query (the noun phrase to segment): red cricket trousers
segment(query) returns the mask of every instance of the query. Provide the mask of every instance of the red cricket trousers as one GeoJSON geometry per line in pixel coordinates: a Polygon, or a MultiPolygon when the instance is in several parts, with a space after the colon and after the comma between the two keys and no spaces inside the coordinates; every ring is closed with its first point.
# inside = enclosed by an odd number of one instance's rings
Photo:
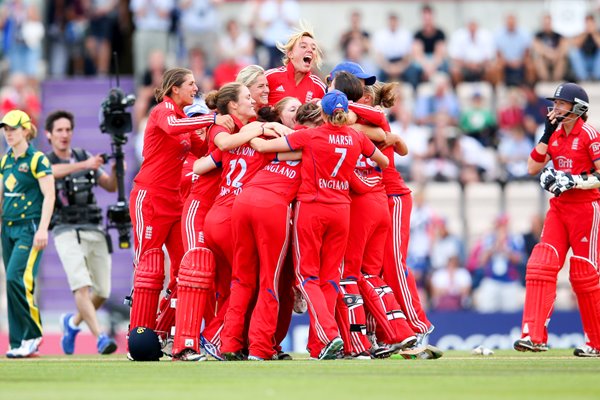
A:
{"type": "Polygon", "coordinates": [[[291,206],[284,198],[276,197],[272,192],[252,186],[240,194],[234,204],[232,212],[232,226],[234,249],[230,300],[221,337],[222,343],[221,352],[234,352],[243,349],[247,343],[244,334],[246,316],[251,314],[248,332],[249,354],[265,359],[271,359],[275,354],[275,335],[279,305],[279,281],[290,240],[290,228],[291,206]],[[256,295],[254,310],[249,309],[256,295]]]}
{"type": "Polygon", "coordinates": [[[297,283],[307,302],[310,319],[309,335],[307,347],[311,356],[317,358],[323,347],[339,335],[337,324],[335,318],[335,308],[339,286],[341,266],[346,249],[349,231],[350,204],[332,204],[313,202],[305,202],[297,201],[293,226],[294,234],[294,249],[297,283]]]}

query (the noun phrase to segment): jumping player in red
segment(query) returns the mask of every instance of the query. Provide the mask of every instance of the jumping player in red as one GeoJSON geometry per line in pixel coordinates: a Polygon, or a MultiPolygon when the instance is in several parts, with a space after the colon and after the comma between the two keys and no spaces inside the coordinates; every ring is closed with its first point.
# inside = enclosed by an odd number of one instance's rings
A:
{"type": "Polygon", "coordinates": [[[297,284],[307,301],[310,315],[310,324],[308,350],[313,358],[334,359],[343,347],[334,315],[340,277],[340,270],[348,239],[350,209],[349,182],[360,153],[372,159],[382,167],[386,167],[389,161],[368,139],[365,135],[348,128],[348,99],[341,91],[333,90],[324,96],[321,103],[325,124],[317,128],[298,131],[286,137],[269,141],[255,140],[254,145],[261,151],[302,150],[301,185],[298,194],[294,222],[294,238],[297,284]]]}
{"type": "Polygon", "coordinates": [[[231,125],[231,117],[210,115],[196,118],[186,118],[182,108],[191,104],[198,90],[191,71],[181,68],[174,68],[164,74],[162,86],[156,91],[156,99],[160,102],[151,112],[145,132],[143,154],[144,160],[138,174],[134,179],[134,187],[131,193],[130,211],[133,227],[135,258],[134,291],[130,323],[131,328],[140,326],[154,329],[156,321],[159,294],[163,287],[164,275],[164,257],[162,246],[166,245],[171,261],[171,280],[176,278],[183,251],[181,239],[180,222],[182,206],[179,189],[182,165],[190,150],[198,155],[204,141],[195,134],[189,133],[215,123],[225,126],[231,125]]]}
{"type": "MultiPolygon", "coordinates": [[[[570,260],[570,281],[578,301],[582,323],[587,342],[584,346],[575,349],[574,354],[581,357],[600,357],[600,281],[598,271],[598,234],[600,226],[600,192],[596,190],[585,190],[573,189],[551,199],[540,241],[534,248],[527,264],[526,277],[526,294],[522,325],[522,337],[514,343],[515,350],[539,352],[547,350],[548,326],[556,293],[557,275],[564,263],[569,247],[574,252],[570,260]]],[[[532,175],[538,174],[550,159],[553,163],[555,170],[574,175],[600,168],[600,134],[590,125],[586,123],[589,106],[588,96],[584,89],[573,83],[562,83],[556,90],[553,97],[554,107],[549,111],[543,136],[531,153],[528,162],[528,172],[532,175]]]]}
{"type": "Polygon", "coordinates": [[[326,86],[318,77],[311,72],[314,66],[320,67],[321,61],[321,51],[316,42],[313,33],[307,30],[303,30],[292,35],[286,44],[279,48],[284,54],[282,67],[271,69],[266,72],[270,92],[269,95],[269,104],[273,105],[283,98],[289,96],[295,97],[302,103],[307,103],[314,99],[322,98],[325,93],[326,86]]]}

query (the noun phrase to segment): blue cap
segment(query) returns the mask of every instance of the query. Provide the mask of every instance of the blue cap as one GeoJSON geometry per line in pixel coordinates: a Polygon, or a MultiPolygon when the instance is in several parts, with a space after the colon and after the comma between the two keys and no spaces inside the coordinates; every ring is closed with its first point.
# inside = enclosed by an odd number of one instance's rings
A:
{"type": "Polygon", "coordinates": [[[547,99],[552,101],[557,99],[566,101],[572,103],[581,102],[589,103],[589,98],[587,94],[583,88],[575,83],[568,82],[560,85],[556,89],[553,97],[548,97],[547,99]]]}
{"type": "Polygon", "coordinates": [[[373,85],[376,81],[376,76],[367,74],[362,67],[358,63],[347,61],[337,64],[331,72],[329,76],[330,80],[334,80],[336,73],[343,71],[349,72],[358,78],[365,80],[365,85],[373,85]]]}
{"type": "Polygon", "coordinates": [[[130,331],[128,341],[129,355],[136,361],[159,361],[163,354],[161,349],[161,345],[158,336],[152,329],[144,327],[135,327],[130,331]]]}
{"type": "Polygon", "coordinates": [[[344,112],[348,112],[348,100],[345,94],[338,90],[331,90],[322,98],[321,102],[321,106],[326,115],[333,115],[334,111],[341,108],[344,112]]]}

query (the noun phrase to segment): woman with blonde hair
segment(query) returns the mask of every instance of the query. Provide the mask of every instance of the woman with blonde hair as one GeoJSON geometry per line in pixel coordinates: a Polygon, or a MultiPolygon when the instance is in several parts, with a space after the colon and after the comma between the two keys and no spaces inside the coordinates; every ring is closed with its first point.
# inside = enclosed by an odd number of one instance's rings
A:
{"type": "Polygon", "coordinates": [[[322,55],[322,52],[314,38],[314,34],[309,29],[304,29],[295,33],[291,36],[286,44],[278,46],[284,54],[282,67],[271,69],[266,72],[266,76],[268,81],[270,90],[269,97],[269,104],[273,105],[284,97],[289,96],[295,97],[302,103],[307,103],[314,99],[322,98],[326,91],[326,87],[319,77],[311,73],[314,67],[320,68],[322,55]]]}
{"type": "Polygon", "coordinates": [[[42,341],[42,328],[39,309],[34,298],[35,281],[42,253],[48,242],[48,228],[53,210],[55,198],[54,180],[50,163],[43,153],[37,150],[29,143],[37,135],[37,130],[26,113],[19,110],[12,110],[5,115],[0,123],[9,149],[0,162],[0,175],[2,182],[0,193],[2,197],[2,227],[1,232],[2,254],[6,272],[6,281],[10,349],[6,354],[8,358],[23,358],[35,356],[42,341]]]}

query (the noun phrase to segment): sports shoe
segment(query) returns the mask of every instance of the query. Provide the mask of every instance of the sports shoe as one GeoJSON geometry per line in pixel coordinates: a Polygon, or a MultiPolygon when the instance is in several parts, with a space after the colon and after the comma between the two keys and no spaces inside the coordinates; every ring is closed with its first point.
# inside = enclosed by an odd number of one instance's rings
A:
{"type": "Polygon", "coordinates": [[[529,336],[516,340],[513,345],[514,349],[521,352],[525,352],[529,351],[534,352],[541,352],[549,350],[547,344],[542,343],[538,344],[532,342],[529,336]]]}
{"type": "Polygon", "coordinates": [[[106,334],[103,333],[98,336],[97,343],[97,349],[99,354],[106,355],[110,354],[116,351],[117,345],[115,341],[106,334]]]}
{"type": "Polygon", "coordinates": [[[370,360],[374,357],[367,351],[363,351],[365,352],[348,354],[343,356],[343,359],[362,360],[370,360]]]}
{"type": "Polygon", "coordinates": [[[172,358],[173,361],[187,361],[198,362],[205,361],[207,360],[206,356],[193,350],[188,348],[189,349],[185,349],[180,353],[172,358]]]}
{"type": "Polygon", "coordinates": [[[219,361],[225,361],[225,360],[217,346],[216,346],[203,336],[201,334],[200,339],[200,344],[202,348],[206,351],[206,353],[214,358],[219,361]]]}
{"type": "Polygon", "coordinates": [[[42,341],[42,337],[35,338],[26,340],[22,340],[21,345],[19,348],[9,350],[5,355],[9,358],[28,358],[37,356],[38,351],[42,341]]]}
{"type": "Polygon", "coordinates": [[[388,358],[398,350],[384,344],[377,344],[377,347],[372,347],[370,351],[371,355],[375,358],[381,359],[388,358]]]}
{"type": "Polygon", "coordinates": [[[62,337],[60,342],[63,352],[68,355],[72,355],[74,352],[75,341],[77,334],[82,330],[79,328],[72,328],[69,323],[74,315],[72,312],[67,314],[63,314],[60,318],[60,325],[62,333],[62,337]]]}
{"type": "Polygon", "coordinates": [[[594,348],[586,344],[582,346],[575,348],[573,354],[578,357],[600,357],[600,350],[594,348]]]}
{"type": "Polygon", "coordinates": [[[416,336],[411,336],[406,338],[402,341],[398,343],[392,344],[390,347],[396,352],[407,349],[417,346],[418,340],[416,336]]]}
{"type": "Polygon", "coordinates": [[[243,351],[239,351],[235,352],[226,352],[222,353],[223,358],[227,361],[242,361],[246,360],[246,358],[242,352],[243,351]]]}
{"type": "Polygon", "coordinates": [[[293,310],[295,313],[302,314],[306,312],[307,310],[307,303],[302,294],[296,287],[293,288],[294,294],[294,299],[293,310]]]}
{"type": "Polygon", "coordinates": [[[289,360],[293,360],[292,356],[289,354],[282,351],[279,351],[275,357],[276,360],[284,360],[288,361],[289,360]]]}
{"type": "Polygon", "coordinates": [[[162,340],[161,343],[162,351],[165,356],[169,357],[173,357],[172,351],[173,345],[173,339],[171,338],[167,338],[166,340],[162,340]]]}
{"type": "Polygon", "coordinates": [[[266,360],[262,358],[257,356],[251,355],[249,355],[247,359],[249,361],[264,361],[266,360]]]}
{"type": "Polygon", "coordinates": [[[323,348],[320,353],[318,359],[321,360],[329,360],[336,359],[339,351],[343,349],[344,343],[342,339],[338,337],[336,337],[323,348]]]}
{"type": "Polygon", "coordinates": [[[427,344],[429,335],[434,331],[435,327],[432,323],[425,333],[419,333],[416,335],[417,339],[417,341],[415,344],[415,346],[419,347],[427,344]]]}

